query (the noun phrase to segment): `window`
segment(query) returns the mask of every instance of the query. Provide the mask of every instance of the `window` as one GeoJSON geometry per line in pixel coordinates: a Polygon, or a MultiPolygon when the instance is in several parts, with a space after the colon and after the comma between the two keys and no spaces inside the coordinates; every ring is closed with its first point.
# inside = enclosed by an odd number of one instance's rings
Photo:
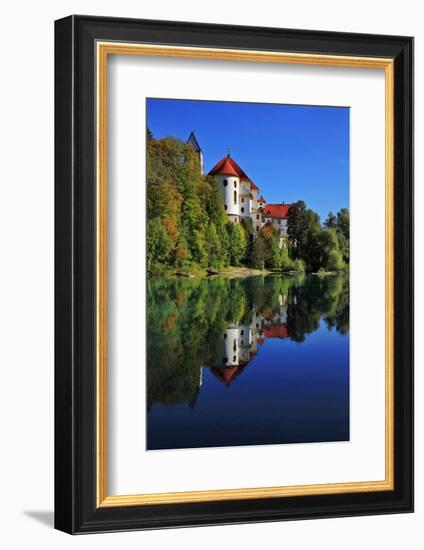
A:
{"type": "Polygon", "coordinates": [[[260,228],[258,225],[257,228],[256,228],[259,233],[260,228]]]}
{"type": "Polygon", "coordinates": [[[227,209],[227,205],[225,203],[224,207],[226,211],[227,209]]]}
{"type": "Polygon", "coordinates": [[[279,222],[278,223],[281,225],[282,221],[281,223],[281,219],[277,221],[279,222]]]}
{"type": "Polygon", "coordinates": [[[225,187],[229,184],[228,183],[227,179],[225,179],[223,180],[223,184],[225,187]]]}
{"type": "Polygon", "coordinates": [[[241,212],[244,213],[244,207],[241,207],[241,212]]]}
{"type": "Polygon", "coordinates": [[[256,219],[259,220],[260,218],[260,217],[257,213],[256,219]]]}
{"type": "Polygon", "coordinates": [[[234,191],[234,204],[237,204],[237,191],[234,191]]]}
{"type": "Polygon", "coordinates": [[[240,330],[242,331],[240,333],[242,337],[244,334],[244,330],[240,330]]]}
{"type": "Polygon", "coordinates": [[[223,357],[222,361],[224,365],[225,364],[228,362],[228,358],[227,357],[223,357]]]}
{"type": "Polygon", "coordinates": [[[233,351],[236,351],[237,347],[237,342],[235,338],[233,341],[233,351]]]}
{"type": "Polygon", "coordinates": [[[233,362],[236,362],[236,356],[233,356],[233,362]]]}
{"type": "Polygon", "coordinates": [[[241,198],[241,202],[244,202],[244,198],[241,198]]]}
{"type": "Polygon", "coordinates": [[[237,186],[237,182],[238,181],[234,180],[234,188],[238,187],[237,186]]]}

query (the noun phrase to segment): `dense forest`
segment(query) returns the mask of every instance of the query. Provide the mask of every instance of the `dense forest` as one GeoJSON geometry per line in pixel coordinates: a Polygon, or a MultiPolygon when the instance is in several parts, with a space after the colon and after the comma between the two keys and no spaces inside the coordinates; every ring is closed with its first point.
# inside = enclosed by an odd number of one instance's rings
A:
{"type": "Polygon", "coordinates": [[[192,271],[210,269],[218,270],[230,266],[245,266],[283,271],[313,272],[346,271],[349,263],[349,210],[343,209],[335,215],[331,211],[322,225],[319,216],[302,201],[293,203],[288,222],[288,248],[279,249],[279,239],[273,227],[265,225],[254,238],[251,220],[245,220],[240,224],[228,223],[219,188],[213,177],[201,174],[198,157],[192,147],[173,137],[156,140],[148,129],[147,138],[147,266],[150,275],[179,271],[192,271]]]}

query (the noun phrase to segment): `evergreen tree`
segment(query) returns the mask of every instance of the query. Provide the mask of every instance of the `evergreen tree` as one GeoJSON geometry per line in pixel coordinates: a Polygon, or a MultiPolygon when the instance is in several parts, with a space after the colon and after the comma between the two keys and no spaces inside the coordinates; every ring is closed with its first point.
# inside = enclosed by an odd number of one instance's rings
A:
{"type": "Polygon", "coordinates": [[[337,226],[337,217],[330,211],[327,218],[324,223],[324,226],[329,229],[338,227],[337,226]]]}

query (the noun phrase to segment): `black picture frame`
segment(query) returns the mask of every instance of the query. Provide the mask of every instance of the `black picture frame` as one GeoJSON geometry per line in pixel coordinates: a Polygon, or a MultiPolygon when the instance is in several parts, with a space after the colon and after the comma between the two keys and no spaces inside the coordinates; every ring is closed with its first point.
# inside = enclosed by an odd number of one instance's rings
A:
{"type": "Polygon", "coordinates": [[[413,511],[413,39],[409,37],[372,35],[285,29],[142,20],[72,15],[55,22],[55,527],[70,534],[173,527],[241,523],[409,512],[413,511]],[[394,414],[395,486],[393,491],[388,491],[157,505],[98,508],[96,502],[96,166],[95,45],[98,40],[243,49],[351,56],[392,58],[395,64],[394,131],[395,156],[394,167],[395,240],[394,267],[395,290],[394,303],[396,329],[394,339],[394,414]]]}

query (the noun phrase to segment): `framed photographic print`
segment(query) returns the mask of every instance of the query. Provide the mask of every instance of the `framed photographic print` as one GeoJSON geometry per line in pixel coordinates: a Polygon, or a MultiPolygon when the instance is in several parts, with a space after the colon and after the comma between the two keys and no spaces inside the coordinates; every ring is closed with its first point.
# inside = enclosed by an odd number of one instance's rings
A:
{"type": "Polygon", "coordinates": [[[403,37],[76,16],[55,21],[55,316],[55,526],[71,534],[109,531],[404,512],[413,511],[413,134],[413,38],[403,37]]]}

